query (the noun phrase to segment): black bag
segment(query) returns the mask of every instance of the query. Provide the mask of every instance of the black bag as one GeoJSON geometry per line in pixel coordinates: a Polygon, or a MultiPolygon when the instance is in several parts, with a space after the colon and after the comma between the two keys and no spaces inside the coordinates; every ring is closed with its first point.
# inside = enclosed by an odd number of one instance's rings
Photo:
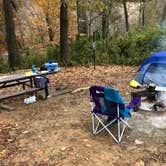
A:
{"type": "Polygon", "coordinates": [[[36,88],[43,88],[43,89],[48,87],[47,83],[49,83],[49,81],[47,77],[41,76],[36,76],[34,79],[34,84],[36,88]]]}
{"type": "Polygon", "coordinates": [[[40,68],[40,71],[47,71],[47,67],[44,65],[43,64],[40,68]]]}

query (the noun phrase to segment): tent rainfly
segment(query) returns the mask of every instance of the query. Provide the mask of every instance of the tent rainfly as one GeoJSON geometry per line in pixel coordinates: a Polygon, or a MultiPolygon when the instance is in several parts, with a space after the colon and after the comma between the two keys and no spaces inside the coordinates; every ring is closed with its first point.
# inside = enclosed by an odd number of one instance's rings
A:
{"type": "Polygon", "coordinates": [[[136,75],[130,83],[130,86],[134,88],[137,88],[145,85],[154,84],[157,86],[164,87],[166,87],[166,52],[158,52],[151,55],[151,56],[147,58],[144,62],[139,68],[136,75]]]}

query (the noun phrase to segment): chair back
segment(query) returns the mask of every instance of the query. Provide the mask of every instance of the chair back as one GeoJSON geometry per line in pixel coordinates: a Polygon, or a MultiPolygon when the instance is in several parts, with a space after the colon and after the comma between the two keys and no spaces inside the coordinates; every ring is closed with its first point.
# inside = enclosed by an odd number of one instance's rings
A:
{"type": "MultiPolygon", "coordinates": [[[[94,102],[95,104],[95,106],[93,110],[91,110],[95,113],[99,113],[100,114],[110,116],[108,117],[113,118],[117,117],[117,109],[119,106],[119,109],[124,109],[125,105],[117,102],[118,103],[112,101],[106,100],[105,94],[104,92],[104,88],[106,87],[97,86],[93,86],[89,88],[90,92],[90,98],[91,102],[94,102]]],[[[121,117],[122,117],[121,113],[120,116],[121,117]]]]}
{"type": "Polygon", "coordinates": [[[98,86],[92,86],[92,88],[91,86],[89,90],[90,92],[90,101],[95,103],[95,108],[94,106],[93,112],[97,113],[101,113],[102,115],[102,111],[101,111],[104,104],[104,87],[98,86]]]}

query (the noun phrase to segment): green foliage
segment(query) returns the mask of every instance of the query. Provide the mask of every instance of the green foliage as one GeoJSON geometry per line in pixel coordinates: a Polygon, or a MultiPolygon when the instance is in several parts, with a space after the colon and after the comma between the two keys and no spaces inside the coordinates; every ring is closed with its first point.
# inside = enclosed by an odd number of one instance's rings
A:
{"type": "Polygon", "coordinates": [[[157,51],[157,47],[154,47],[153,42],[153,41],[162,36],[163,32],[159,27],[143,27],[127,33],[123,36],[119,36],[115,38],[114,38],[109,42],[108,53],[110,55],[112,63],[119,64],[134,65],[138,65],[142,63],[151,53],[157,51]]]}
{"type": "Polygon", "coordinates": [[[0,58],[0,73],[4,73],[8,71],[9,71],[9,67],[3,58],[0,58]]]}
{"type": "Polygon", "coordinates": [[[92,62],[92,57],[91,40],[85,37],[82,37],[80,38],[70,42],[70,56],[68,58],[68,65],[90,65],[92,62]]]}
{"type": "MultiPolygon", "coordinates": [[[[100,64],[104,65],[109,64],[116,64],[135,65],[139,65],[153,52],[157,51],[157,47],[154,46],[153,43],[156,39],[160,38],[164,33],[159,27],[142,27],[135,30],[129,31],[129,32],[124,34],[124,35],[119,34],[119,35],[114,37],[108,41],[98,40],[96,42],[96,47],[95,51],[96,57],[96,64],[100,64]]],[[[92,47],[92,39],[84,37],[83,38],[77,39],[76,40],[71,42],[70,47],[71,48],[70,57],[68,60],[68,65],[88,65],[93,64],[93,52],[94,54],[92,47]]]]}
{"type": "Polygon", "coordinates": [[[24,49],[20,51],[21,57],[21,61],[22,63],[20,64],[20,68],[31,68],[32,63],[33,64],[37,66],[41,66],[42,64],[46,62],[46,55],[41,53],[38,49],[34,49],[24,48],[24,49]]]}
{"type": "Polygon", "coordinates": [[[103,65],[109,64],[111,63],[110,59],[111,60],[107,50],[109,50],[107,48],[106,41],[102,40],[98,40],[97,42],[96,40],[96,64],[103,65]]]}
{"type": "MultiPolygon", "coordinates": [[[[154,46],[153,43],[156,39],[160,38],[164,33],[159,27],[142,27],[135,30],[129,31],[129,32],[124,34],[124,35],[119,34],[119,35],[112,38],[111,40],[107,41],[102,40],[98,39],[94,42],[96,42],[96,47],[95,52],[92,48],[92,44],[93,42],[91,38],[85,37],[76,38],[76,40],[72,40],[70,43],[70,53],[67,61],[67,65],[71,66],[72,65],[92,65],[93,63],[93,57],[94,53],[95,53],[96,59],[96,64],[100,64],[104,65],[109,64],[114,64],[137,65],[141,64],[151,53],[157,51],[157,47],[154,46]]],[[[58,61],[59,61],[59,46],[55,45],[56,46],[49,46],[47,49],[47,61],[51,60],[58,61]]]]}
{"type": "Polygon", "coordinates": [[[47,62],[52,61],[58,62],[59,58],[59,46],[57,45],[53,46],[51,45],[46,48],[46,54],[45,52],[38,49],[35,49],[25,48],[21,50],[20,49],[21,59],[21,63],[19,67],[23,69],[31,68],[31,67],[33,64],[37,66],[38,67],[42,66],[43,64],[47,62]]]}
{"type": "Polygon", "coordinates": [[[59,58],[60,53],[60,49],[59,45],[51,45],[47,47],[46,60],[48,61],[53,60],[51,61],[59,62],[60,56],[59,58]]]}
{"type": "MultiPolygon", "coordinates": [[[[145,26],[128,32],[123,35],[120,34],[111,38],[109,41],[98,39],[95,40],[96,46],[94,51],[92,45],[92,38],[84,37],[79,37],[74,40],[70,41],[70,51],[69,56],[67,60],[67,66],[78,65],[93,65],[93,57],[95,52],[96,64],[102,65],[113,64],[137,65],[139,65],[149,56],[154,52],[158,51],[162,51],[159,46],[161,41],[162,40],[165,45],[161,46],[166,48],[166,39],[164,38],[165,32],[158,27],[147,27],[145,26]]],[[[43,64],[49,61],[53,61],[57,62],[61,64],[59,60],[60,58],[60,50],[58,45],[51,45],[47,47],[46,52],[42,52],[38,49],[25,48],[20,51],[21,57],[21,62],[19,68],[31,68],[32,63],[33,64],[39,67],[43,64]]],[[[4,61],[0,58],[0,72],[8,70],[8,67],[4,61]]]]}

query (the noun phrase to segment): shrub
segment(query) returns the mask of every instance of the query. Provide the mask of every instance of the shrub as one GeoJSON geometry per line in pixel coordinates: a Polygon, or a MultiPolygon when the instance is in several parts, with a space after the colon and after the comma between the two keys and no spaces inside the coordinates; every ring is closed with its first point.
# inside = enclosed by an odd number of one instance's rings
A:
{"type": "Polygon", "coordinates": [[[132,31],[130,31],[123,36],[120,36],[116,38],[114,38],[109,42],[108,53],[110,56],[113,63],[119,64],[134,65],[138,65],[142,63],[151,53],[157,51],[157,47],[154,47],[153,43],[154,41],[162,36],[163,32],[159,27],[143,27],[132,31]]]}
{"type": "Polygon", "coordinates": [[[9,71],[9,67],[3,58],[0,58],[0,73],[4,73],[8,71],[9,71]]]}
{"type": "MultiPolygon", "coordinates": [[[[165,48],[166,42],[166,37],[161,37],[166,33],[158,27],[154,27],[144,26],[145,27],[138,28],[134,30],[130,30],[130,31],[122,35],[120,34],[113,37],[107,41],[101,40],[99,37],[96,41],[96,47],[95,51],[92,48],[92,38],[86,37],[82,37],[74,39],[76,40],[71,40],[69,44],[70,50],[69,57],[67,57],[67,65],[93,65],[93,57],[95,53],[96,60],[96,64],[100,64],[105,65],[114,63],[114,64],[137,65],[141,64],[152,52],[158,51],[162,50],[160,46],[162,40],[162,47],[165,48]]],[[[46,52],[42,52],[38,49],[34,49],[26,48],[20,50],[21,57],[21,61],[20,68],[31,68],[31,64],[35,64],[36,66],[40,66],[44,63],[52,60],[60,63],[59,59],[60,57],[60,49],[59,45],[50,45],[46,48],[46,52]]],[[[0,58],[0,72],[8,70],[7,64],[0,58]]]]}
{"type": "Polygon", "coordinates": [[[21,57],[21,62],[22,62],[20,66],[22,68],[31,68],[32,64],[37,65],[35,66],[40,66],[44,63],[46,62],[46,55],[41,53],[38,49],[34,49],[24,48],[24,49],[20,51],[21,57]]]}
{"type": "Polygon", "coordinates": [[[60,49],[59,45],[51,45],[47,47],[46,55],[47,53],[46,58],[47,61],[52,61],[50,60],[54,61],[59,62],[59,60],[60,56],[59,58],[60,53],[60,49]]]}
{"type": "MultiPolygon", "coordinates": [[[[151,53],[157,51],[157,47],[153,45],[154,41],[160,38],[164,33],[159,27],[153,27],[145,26],[128,32],[123,35],[119,34],[119,35],[110,39],[106,45],[106,41],[98,39],[96,42],[96,48],[95,52],[96,58],[96,64],[101,64],[103,65],[115,63],[114,64],[136,65],[138,65],[142,63],[151,53]]],[[[93,64],[93,55],[94,53],[92,47],[92,39],[87,37],[83,37],[70,42],[70,46],[71,52],[70,50],[70,55],[68,59],[68,65],[88,65],[93,64]]]]}
{"type": "Polygon", "coordinates": [[[74,40],[70,42],[70,53],[68,59],[68,65],[90,65],[92,62],[92,56],[93,56],[91,40],[89,38],[85,37],[81,37],[81,38],[74,40]]]}

